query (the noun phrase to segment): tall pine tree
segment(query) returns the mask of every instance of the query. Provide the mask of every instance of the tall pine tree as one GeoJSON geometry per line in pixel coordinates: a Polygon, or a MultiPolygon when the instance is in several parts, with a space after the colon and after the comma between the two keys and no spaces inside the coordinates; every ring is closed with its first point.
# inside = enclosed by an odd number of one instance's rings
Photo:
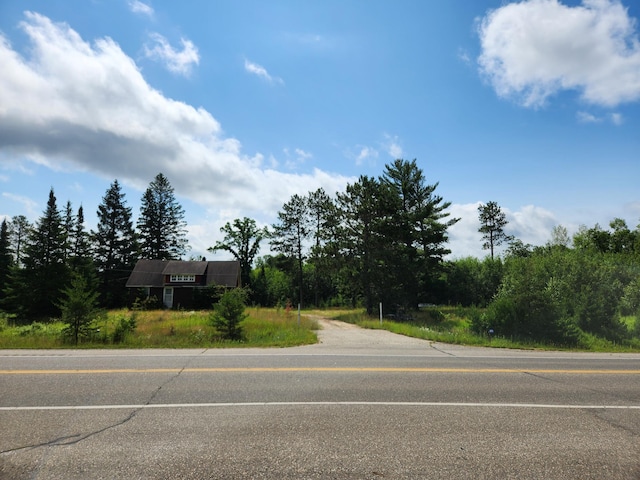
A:
{"type": "Polygon", "coordinates": [[[179,259],[186,253],[187,248],[185,212],[175,198],[173,189],[168,180],[163,174],[159,173],[151,183],[143,195],[141,203],[140,216],[137,223],[142,257],[148,259],[158,259],[162,260],[179,259]]]}
{"type": "Polygon", "coordinates": [[[62,216],[57,207],[56,198],[52,187],[50,191],[46,209],[31,231],[25,249],[24,268],[21,272],[19,302],[24,309],[24,313],[30,318],[57,316],[60,312],[56,305],[62,288],[66,288],[69,278],[69,270],[65,261],[65,247],[66,241],[62,216]]]}
{"type": "Polygon", "coordinates": [[[91,233],[94,250],[94,260],[98,272],[100,284],[99,290],[102,305],[109,308],[120,307],[126,304],[126,281],[138,257],[138,249],[137,240],[133,225],[131,208],[126,206],[125,196],[118,181],[114,180],[98,207],[97,214],[98,221],[96,231],[91,233]]]}

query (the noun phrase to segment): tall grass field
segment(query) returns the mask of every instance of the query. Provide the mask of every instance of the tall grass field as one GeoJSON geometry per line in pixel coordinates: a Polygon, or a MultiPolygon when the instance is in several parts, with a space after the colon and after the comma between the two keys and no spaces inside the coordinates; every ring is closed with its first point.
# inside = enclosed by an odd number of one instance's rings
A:
{"type": "MultiPolygon", "coordinates": [[[[118,310],[110,311],[93,322],[90,336],[82,340],[77,347],[81,348],[174,348],[265,347],[285,347],[317,343],[317,336],[315,331],[318,327],[317,322],[303,314],[298,321],[298,314],[284,309],[249,308],[245,311],[249,316],[241,323],[244,334],[242,340],[232,341],[223,339],[210,322],[211,311],[178,311],[164,310],[142,311],[118,310]],[[135,325],[135,328],[123,328],[123,326],[135,325]]],[[[43,349],[76,347],[65,340],[63,334],[64,324],[56,320],[44,323],[38,322],[21,326],[12,326],[9,319],[0,317],[0,348],[36,348],[43,349]]]]}

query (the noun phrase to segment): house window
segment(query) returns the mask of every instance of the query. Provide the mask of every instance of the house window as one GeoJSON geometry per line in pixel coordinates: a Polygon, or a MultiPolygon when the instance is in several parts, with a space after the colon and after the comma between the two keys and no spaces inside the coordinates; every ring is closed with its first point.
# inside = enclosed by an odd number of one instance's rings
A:
{"type": "Polygon", "coordinates": [[[195,282],[195,275],[176,274],[172,274],[170,277],[170,282],[183,283],[195,282]]]}

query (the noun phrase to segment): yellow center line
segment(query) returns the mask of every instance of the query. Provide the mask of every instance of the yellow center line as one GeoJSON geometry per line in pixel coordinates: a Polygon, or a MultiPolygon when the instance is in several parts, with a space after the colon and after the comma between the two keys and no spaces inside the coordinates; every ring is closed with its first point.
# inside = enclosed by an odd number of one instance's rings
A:
{"type": "Polygon", "coordinates": [[[267,373],[292,372],[319,372],[388,373],[484,373],[503,374],[518,373],[588,375],[640,375],[640,370],[600,369],[521,369],[499,368],[427,368],[361,367],[218,367],[204,368],[144,368],[122,369],[60,369],[54,370],[48,369],[36,370],[32,369],[0,370],[0,375],[54,375],[77,374],[99,374],[144,373],[154,374],[159,373],[267,373]]]}

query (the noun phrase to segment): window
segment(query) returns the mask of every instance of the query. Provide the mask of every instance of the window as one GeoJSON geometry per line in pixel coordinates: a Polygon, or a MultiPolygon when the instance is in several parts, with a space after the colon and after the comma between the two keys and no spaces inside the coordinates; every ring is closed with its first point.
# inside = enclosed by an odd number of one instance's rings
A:
{"type": "Polygon", "coordinates": [[[195,275],[189,274],[172,274],[170,277],[170,282],[182,283],[195,282],[195,275]]]}

